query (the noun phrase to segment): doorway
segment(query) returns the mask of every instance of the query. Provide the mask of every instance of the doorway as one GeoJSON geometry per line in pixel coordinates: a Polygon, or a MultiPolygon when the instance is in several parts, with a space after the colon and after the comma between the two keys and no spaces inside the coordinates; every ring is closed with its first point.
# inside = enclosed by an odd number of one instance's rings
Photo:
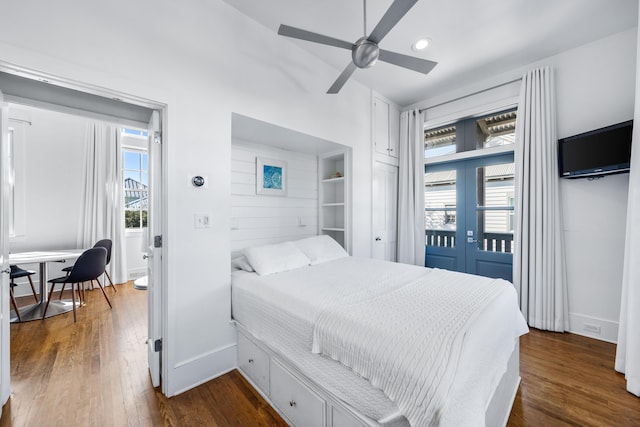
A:
{"type": "MultiPolygon", "coordinates": [[[[163,305],[165,289],[166,265],[163,261],[162,253],[161,237],[166,229],[162,214],[166,211],[166,184],[166,159],[167,145],[161,143],[162,130],[166,125],[166,105],[135,98],[128,95],[105,89],[92,87],[68,81],[58,81],[53,77],[43,80],[41,74],[22,69],[18,70],[6,64],[0,64],[0,90],[5,93],[5,101],[64,112],[111,122],[120,122],[125,125],[141,126],[149,131],[149,156],[155,164],[150,166],[149,175],[151,181],[155,180],[156,184],[150,191],[149,202],[150,219],[149,223],[152,229],[149,234],[147,273],[150,277],[147,303],[149,348],[154,348],[154,342],[162,337],[162,313],[166,312],[163,305]],[[57,104],[56,99],[63,99],[64,105],[57,104]]],[[[159,383],[161,352],[154,350],[149,352],[149,365],[154,384],[159,383]]],[[[8,334],[2,336],[2,375],[9,371],[8,334]]],[[[9,316],[9,304],[3,304],[0,313],[7,313],[2,316],[4,329],[8,330],[9,316]]],[[[7,277],[3,277],[3,301],[7,301],[8,288],[7,277]]],[[[6,263],[7,247],[4,246],[3,262],[6,263]]],[[[2,397],[4,403],[8,395],[2,397]]]]}
{"type": "Polygon", "coordinates": [[[498,155],[449,162],[425,166],[425,210],[426,266],[446,269],[508,280],[512,281],[513,237],[515,196],[514,177],[514,157],[512,152],[498,155]]]}

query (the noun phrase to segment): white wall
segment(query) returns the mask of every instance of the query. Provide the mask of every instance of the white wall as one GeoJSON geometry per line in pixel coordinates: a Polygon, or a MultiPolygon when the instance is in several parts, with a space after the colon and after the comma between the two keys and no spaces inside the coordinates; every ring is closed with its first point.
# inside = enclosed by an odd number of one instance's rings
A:
{"type": "Polygon", "coordinates": [[[231,186],[231,252],[239,251],[246,246],[281,242],[316,235],[318,230],[318,177],[317,170],[318,160],[317,156],[285,150],[245,141],[234,140],[232,147],[231,186]],[[256,195],[256,157],[278,160],[287,162],[288,174],[288,188],[287,197],[256,195]]]}
{"type": "MultiPolygon", "coordinates": [[[[560,183],[564,221],[567,274],[569,298],[570,331],[613,342],[617,341],[617,331],[619,319],[624,248],[628,183],[628,173],[591,181],[585,179],[571,180],[563,179],[560,183]],[[585,331],[585,323],[601,327],[601,334],[595,334],[585,331]]],[[[632,119],[634,111],[636,48],[636,31],[632,30],[612,36],[568,52],[554,59],[557,75],[558,138],[564,137],[632,119]]]]}
{"type": "Polygon", "coordinates": [[[261,26],[218,0],[150,3],[142,0],[115,0],[108,3],[90,3],[80,0],[61,0],[54,5],[39,0],[25,0],[4,5],[0,20],[0,61],[166,103],[168,114],[166,142],[168,151],[167,192],[168,202],[166,248],[163,259],[168,266],[164,344],[167,358],[162,386],[171,396],[233,368],[236,363],[236,333],[230,322],[230,277],[229,266],[230,236],[231,116],[234,112],[352,147],[354,159],[364,159],[353,163],[353,211],[358,220],[353,222],[353,255],[369,256],[371,221],[370,91],[351,80],[336,97],[324,94],[341,70],[332,69],[288,40],[261,26]],[[212,186],[195,191],[187,179],[195,173],[208,176],[212,186]],[[214,220],[210,228],[194,229],[193,213],[209,213],[214,220]],[[123,16],[138,17],[147,25],[123,25],[123,16]]]}
{"type": "MultiPolygon", "coordinates": [[[[615,342],[619,317],[628,184],[628,174],[621,174],[594,181],[560,179],[560,187],[563,211],[570,322],[570,331],[615,342]],[[600,334],[590,333],[584,330],[584,323],[602,327],[600,334]]],[[[558,139],[633,118],[635,91],[636,29],[631,29],[520,68],[508,71],[491,79],[462,85],[454,92],[426,100],[416,105],[422,108],[435,105],[515,79],[534,67],[549,65],[554,68],[556,78],[558,139]]]]}
{"type": "MultiPolygon", "coordinates": [[[[28,121],[32,124],[10,120],[9,125],[13,127],[21,127],[22,137],[15,140],[16,151],[21,149],[24,162],[15,165],[16,171],[16,180],[23,181],[24,200],[18,202],[17,220],[23,221],[23,226],[16,236],[10,238],[9,249],[13,252],[53,249],[72,249],[76,247],[78,216],[81,200],[84,154],[83,146],[87,120],[76,116],[23,106],[12,105],[9,110],[9,117],[28,121]]],[[[16,295],[30,295],[32,290],[25,279],[16,281],[19,285],[15,290],[16,295]]],[[[61,275],[62,264],[51,263],[49,267],[49,277],[57,277],[61,275]]],[[[38,264],[20,266],[38,271],[38,264]]],[[[37,288],[39,279],[37,274],[32,277],[37,288]]]]}

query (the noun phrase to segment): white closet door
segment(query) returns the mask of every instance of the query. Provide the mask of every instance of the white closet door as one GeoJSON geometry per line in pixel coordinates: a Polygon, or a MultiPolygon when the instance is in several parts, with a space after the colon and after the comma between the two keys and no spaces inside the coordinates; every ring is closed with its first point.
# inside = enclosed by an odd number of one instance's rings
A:
{"type": "Polygon", "coordinates": [[[373,234],[374,240],[372,244],[372,250],[373,258],[396,262],[397,223],[398,167],[380,162],[375,162],[373,176],[373,234]]]}

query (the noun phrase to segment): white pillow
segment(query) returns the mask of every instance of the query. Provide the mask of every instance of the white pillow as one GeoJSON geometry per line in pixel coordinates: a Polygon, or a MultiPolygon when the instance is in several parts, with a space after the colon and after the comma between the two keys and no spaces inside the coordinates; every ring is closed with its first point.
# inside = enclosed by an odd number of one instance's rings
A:
{"type": "Polygon", "coordinates": [[[310,265],[310,261],[308,257],[290,241],[283,243],[250,247],[243,249],[243,253],[254,270],[260,275],[266,275],[290,270],[310,265]]]}
{"type": "Polygon", "coordinates": [[[237,269],[243,270],[249,272],[253,272],[254,270],[251,265],[248,261],[246,257],[247,256],[241,255],[237,257],[236,257],[231,260],[231,264],[232,268],[237,269]]]}
{"type": "Polygon", "coordinates": [[[320,235],[298,240],[293,242],[310,260],[311,265],[315,265],[321,263],[349,256],[349,255],[341,245],[328,235],[320,235]]]}

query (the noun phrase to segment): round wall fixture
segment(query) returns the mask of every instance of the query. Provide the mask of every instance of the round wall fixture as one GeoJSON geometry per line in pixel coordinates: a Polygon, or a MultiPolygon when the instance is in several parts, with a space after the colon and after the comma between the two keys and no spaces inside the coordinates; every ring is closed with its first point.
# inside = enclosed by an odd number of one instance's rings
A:
{"type": "Polygon", "coordinates": [[[197,175],[199,176],[194,176],[192,179],[192,184],[196,187],[201,187],[205,184],[205,180],[204,177],[197,175]]]}

